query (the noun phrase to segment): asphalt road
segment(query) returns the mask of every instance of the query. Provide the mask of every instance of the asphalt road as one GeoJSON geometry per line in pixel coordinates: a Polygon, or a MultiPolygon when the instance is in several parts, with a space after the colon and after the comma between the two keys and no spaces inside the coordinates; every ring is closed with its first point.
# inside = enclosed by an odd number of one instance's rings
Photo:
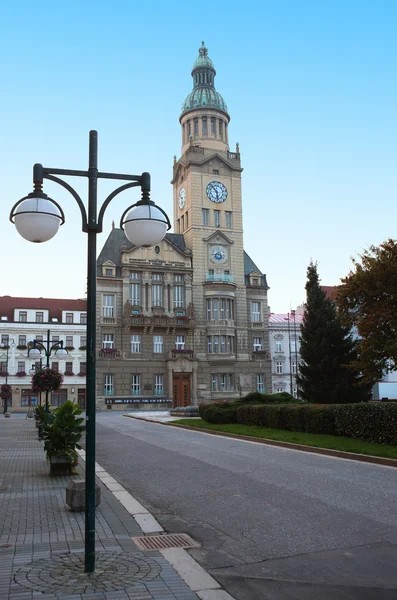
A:
{"type": "Polygon", "coordinates": [[[188,532],[203,545],[190,553],[238,600],[263,600],[305,599],[338,600],[397,599],[397,506],[396,469],[203,434],[123,417],[121,412],[97,414],[97,461],[155,516],[167,532],[188,532]]]}

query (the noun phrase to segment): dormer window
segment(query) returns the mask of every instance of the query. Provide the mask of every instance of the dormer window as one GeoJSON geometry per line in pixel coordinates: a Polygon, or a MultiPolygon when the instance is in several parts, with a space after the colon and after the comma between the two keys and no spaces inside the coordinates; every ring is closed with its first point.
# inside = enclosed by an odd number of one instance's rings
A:
{"type": "Polygon", "coordinates": [[[104,264],[106,265],[102,265],[102,275],[108,277],[115,277],[116,275],[116,269],[114,265],[110,264],[104,264]]]}

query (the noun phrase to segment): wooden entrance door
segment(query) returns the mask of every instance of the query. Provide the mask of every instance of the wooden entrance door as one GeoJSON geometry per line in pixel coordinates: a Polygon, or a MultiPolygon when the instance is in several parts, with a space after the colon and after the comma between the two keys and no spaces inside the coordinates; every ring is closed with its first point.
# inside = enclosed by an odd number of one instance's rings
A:
{"type": "Polygon", "coordinates": [[[190,374],[173,374],[173,407],[182,407],[190,405],[190,374]]]}

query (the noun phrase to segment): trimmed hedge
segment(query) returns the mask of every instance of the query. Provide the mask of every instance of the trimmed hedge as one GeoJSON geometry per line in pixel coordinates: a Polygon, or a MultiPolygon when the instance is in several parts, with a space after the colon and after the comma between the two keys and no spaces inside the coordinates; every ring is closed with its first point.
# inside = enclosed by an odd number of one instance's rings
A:
{"type": "Polygon", "coordinates": [[[241,424],[266,427],[274,429],[281,429],[311,433],[337,435],[392,445],[397,444],[397,405],[380,403],[363,403],[359,404],[327,405],[272,405],[240,406],[236,408],[237,423],[241,424]]]}
{"type": "Polygon", "coordinates": [[[237,408],[240,406],[247,406],[269,404],[292,403],[296,403],[296,399],[291,395],[285,392],[276,394],[268,395],[257,392],[252,392],[241,398],[233,401],[216,402],[208,404],[203,404],[199,405],[199,414],[202,419],[210,423],[237,423],[237,408]]]}

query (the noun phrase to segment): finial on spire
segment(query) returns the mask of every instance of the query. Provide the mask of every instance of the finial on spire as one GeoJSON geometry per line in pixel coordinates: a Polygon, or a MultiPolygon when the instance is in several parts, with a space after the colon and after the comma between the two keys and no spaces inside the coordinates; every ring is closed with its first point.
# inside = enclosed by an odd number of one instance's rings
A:
{"type": "Polygon", "coordinates": [[[205,46],[205,42],[203,40],[202,42],[202,46],[205,46]]]}
{"type": "Polygon", "coordinates": [[[174,162],[174,166],[176,164],[177,160],[177,156],[175,155],[173,156],[174,162]]]}
{"type": "Polygon", "coordinates": [[[112,230],[116,229],[115,228],[115,223],[113,219],[112,224],[112,230]]]}

